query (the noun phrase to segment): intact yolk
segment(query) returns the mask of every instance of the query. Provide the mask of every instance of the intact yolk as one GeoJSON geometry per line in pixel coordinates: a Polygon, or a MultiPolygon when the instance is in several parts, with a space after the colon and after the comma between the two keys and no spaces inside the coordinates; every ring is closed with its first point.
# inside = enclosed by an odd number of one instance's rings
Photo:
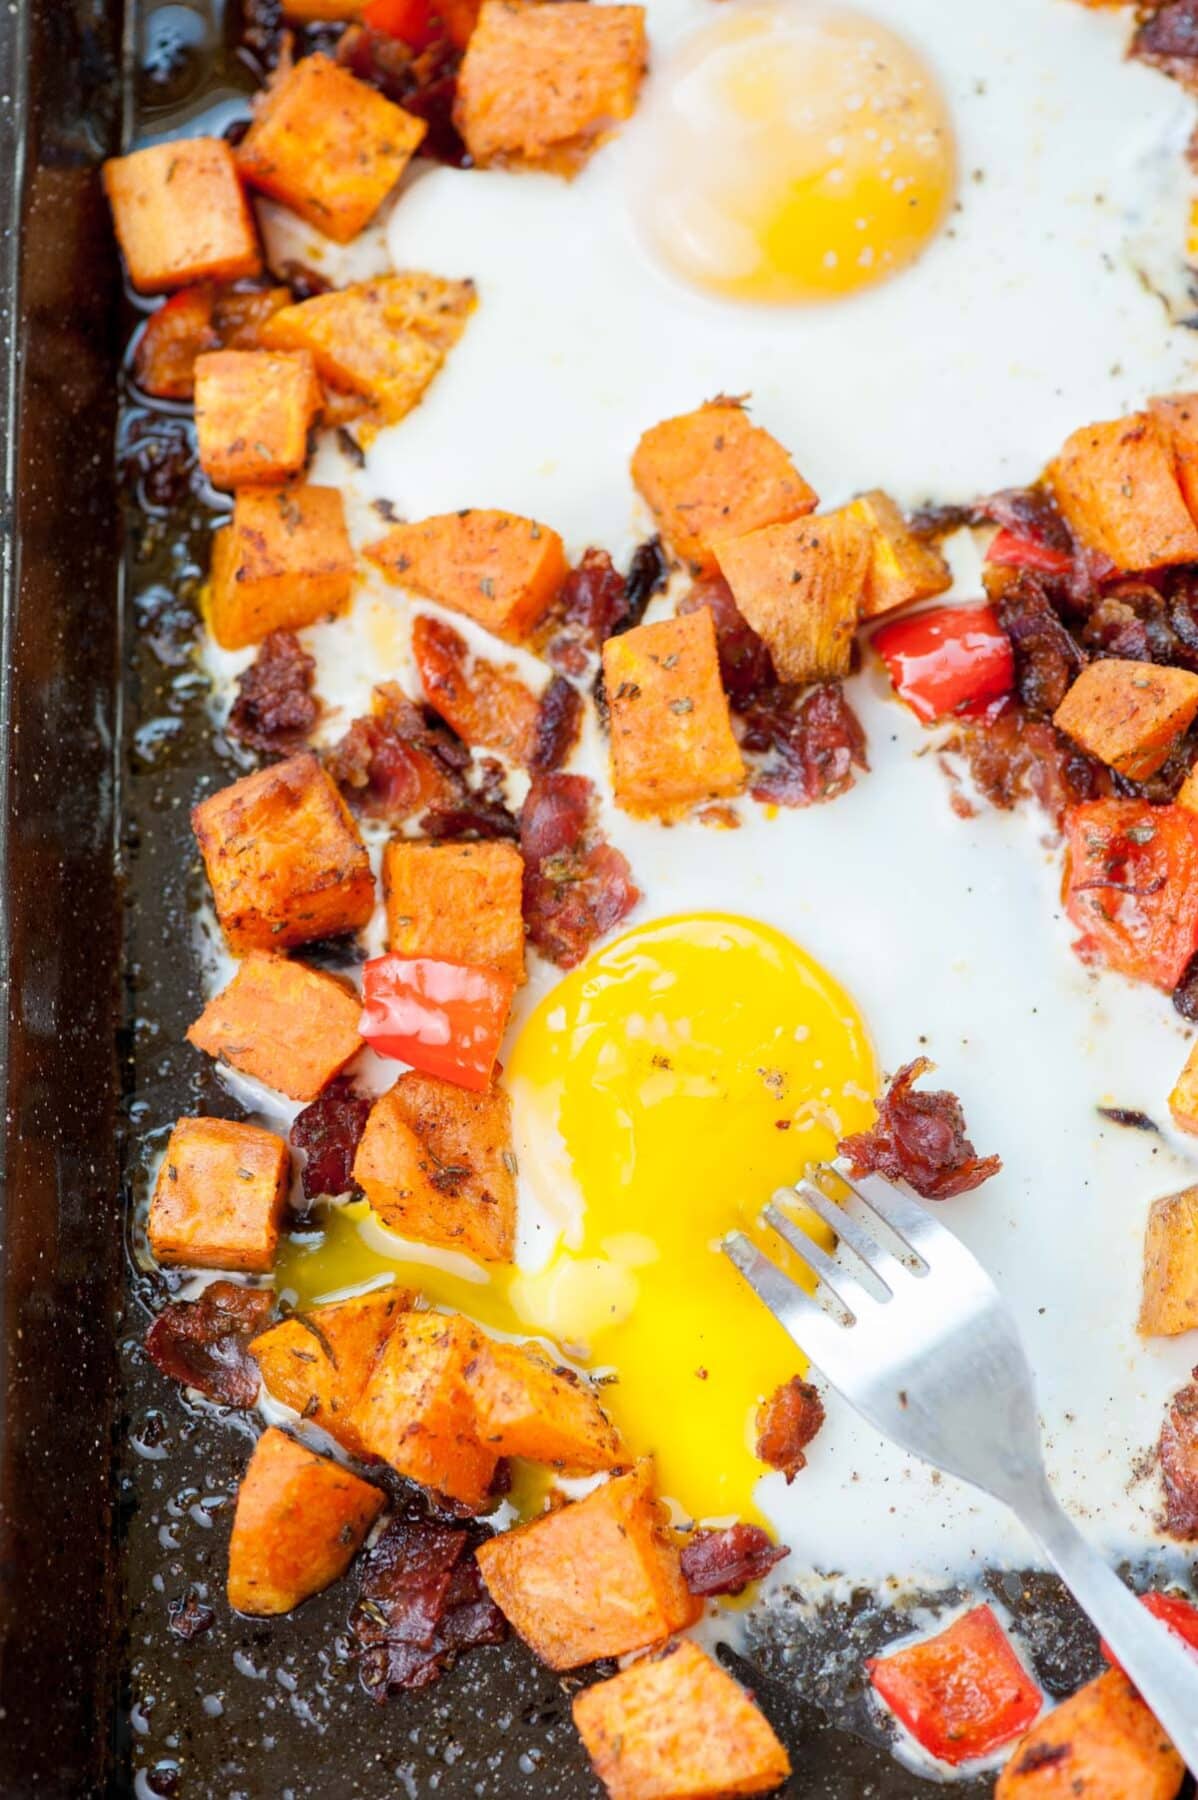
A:
{"type": "Polygon", "coordinates": [[[826,300],[872,285],[908,266],[938,232],[953,199],[955,156],[950,115],[934,77],[915,51],[889,30],[854,12],[801,3],[751,4],[731,10],[691,38],[651,91],[633,172],[638,185],[634,202],[661,254],[691,282],[726,295],[773,303],[826,300]]]}
{"type": "Polygon", "coordinates": [[[482,1324],[523,1337],[544,1336],[581,1365],[613,1377],[601,1394],[631,1453],[656,1457],[659,1489],[687,1519],[714,1520],[755,1517],[753,1491],[764,1470],[753,1454],[754,1416],[760,1400],[804,1367],[800,1353],[719,1251],[721,1237],[736,1226],[751,1227],[774,1189],[794,1182],[810,1163],[832,1157],[838,1137],[871,1122],[878,1075],[864,1024],[845,992],[788,937],[751,919],[692,914],[645,925],[618,938],[554,987],[523,1025],[506,1070],[521,1177],[522,1247],[519,1268],[487,1271],[405,1245],[382,1229],[363,1204],[333,1209],[320,1244],[294,1243],[283,1259],[278,1282],[307,1304],[387,1270],[435,1303],[465,1311],[482,1324]]]}

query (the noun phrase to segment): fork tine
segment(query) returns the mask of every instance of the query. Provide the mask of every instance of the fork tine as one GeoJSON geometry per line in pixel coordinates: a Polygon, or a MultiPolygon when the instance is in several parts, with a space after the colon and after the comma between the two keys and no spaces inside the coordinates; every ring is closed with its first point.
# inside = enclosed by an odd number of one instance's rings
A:
{"type": "Polygon", "coordinates": [[[841,1345],[841,1358],[847,1345],[846,1331],[816,1301],[765,1257],[742,1232],[733,1232],[724,1239],[722,1248],[742,1276],[810,1359],[827,1375],[837,1359],[837,1346],[841,1345]]]}
{"type": "Polygon", "coordinates": [[[793,1190],[803,1204],[816,1214],[853,1252],[891,1294],[895,1292],[896,1284],[908,1270],[902,1262],[874,1238],[869,1231],[840,1204],[810,1180],[800,1180],[793,1190]]]}
{"type": "Polygon", "coordinates": [[[845,1265],[839,1263],[811,1238],[799,1223],[789,1217],[772,1201],[765,1207],[763,1215],[766,1222],[819,1277],[837,1301],[851,1314],[858,1318],[868,1305],[879,1302],[845,1265]]]}
{"type": "Polygon", "coordinates": [[[896,1185],[880,1177],[870,1176],[850,1177],[847,1162],[839,1161],[823,1166],[837,1179],[905,1245],[917,1261],[929,1268],[932,1244],[944,1238],[954,1241],[951,1234],[934,1220],[931,1214],[896,1185]]]}

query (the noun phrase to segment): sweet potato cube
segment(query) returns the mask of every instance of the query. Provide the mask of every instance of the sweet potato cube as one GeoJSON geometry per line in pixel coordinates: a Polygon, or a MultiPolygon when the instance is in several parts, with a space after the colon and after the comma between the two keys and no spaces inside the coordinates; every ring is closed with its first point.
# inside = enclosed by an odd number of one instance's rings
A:
{"type": "Polygon", "coordinates": [[[235,649],[259,642],[274,630],[296,630],[342,612],[350,601],[354,577],[354,558],[346,527],[343,498],[339,489],[305,484],[280,488],[247,488],[236,495],[232,520],[213,536],[209,619],[213,635],[222,648],[235,649]]]}
{"type": "Polygon", "coordinates": [[[364,1391],[351,1416],[351,1424],[370,1453],[379,1456],[403,1476],[478,1511],[486,1505],[497,1462],[495,1454],[479,1442],[464,1371],[477,1352],[482,1335],[463,1317],[438,1313],[403,1312],[387,1338],[364,1391]]]}
{"type": "Polygon", "coordinates": [[[666,420],[644,432],[632,457],[631,470],[633,481],[653,513],[662,538],[673,555],[697,573],[714,573],[717,566],[713,548],[715,539],[740,535],[768,525],[787,522],[812,512],[819,500],[799,473],[784,449],[766,430],[752,423],[741,401],[720,398],[684,415],[666,420]]]}
{"type": "Polygon", "coordinates": [[[443,1080],[411,1070],[374,1103],[356,1154],[353,1173],[375,1212],[389,1228],[410,1239],[455,1250],[483,1261],[510,1262],[513,1256],[516,1212],[515,1159],[511,1146],[510,1105],[506,1092],[494,1086],[485,1092],[473,1092],[443,1080]]]}
{"type": "Polygon", "coordinates": [[[1160,1726],[1125,1676],[1112,1668],[1042,1718],[1020,1742],[997,1781],[994,1800],[1133,1800],[1174,1800],[1184,1780],[1185,1768],[1160,1726]]]}
{"type": "Polygon", "coordinates": [[[201,1050],[295,1100],[310,1102],[363,1046],[358,1027],[362,1005],[357,993],[334,977],[281,956],[255,951],[246,956],[230,983],[208,1005],[186,1033],[189,1041],[201,1050]]]}
{"type": "Polygon", "coordinates": [[[494,968],[520,984],[525,978],[522,896],[523,861],[517,848],[505,842],[429,843],[394,838],[384,851],[383,874],[389,950],[407,957],[423,957],[494,968]]]}
{"type": "Polygon", "coordinates": [[[287,20],[302,24],[316,24],[330,22],[353,22],[361,19],[367,0],[284,0],[282,11],[287,20]]]}
{"type": "Polygon", "coordinates": [[[305,57],[277,75],[259,99],[253,124],[235,152],[242,177],[336,242],[348,243],[370,222],[399,179],[427,130],[425,122],[412,116],[321,53],[305,57]]]}
{"type": "Polygon", "coordinates": [[[363,1392],[383,1346],[412,1297],[407,1291],[392,1285],[290,1316],[254,1338],[249,1347],[261,1371],[264,1384],[273,1397],[324,1430],[353,1455],[365,1455],[365,1449],[349,1417],[363,1392]]]}
{"type": "Polygon", "coordinates": [[[722,1800],[771,1792],[791,1773],[788,1754],[747,1692],[698,1645],[686,1640],[633,1664],[615,1676],[583,1690],[573,1699],[573,1718],[592,1763],[611,1800],[722,1800]]]}
{"type": "Polygon", "coordinates": [[[1145,1243],[1143,1290],[1138,1330],[1145,1336],[1173,1336],[1198,1328],[1198,1186],[1155,1200],[1150,1210],[1145,1243]]]}
{"type": "Polygon", "coordinates": [[[1157,771],[1167,759],[1176,739],[1187,730],[1198,711],[1198,675],[1175,668],[1112,658],[1095,661],[1082,670],[1054,714],[1054,724],[1088,752],[1131,780],[1143,780],[1157,771]]]}
{"type": "Polygon", "coordinates": [[[486,1340],[466,1373],[482,1441],[500,1457],[518,1456],[578,1475],[613,1467],[623,1459],[620,1438],[599,1405],[592,1388],[569,1369],[556,1368],[534,1347],[486,1340]]]}
{"type": "Polygon", "coordinates": [[[290,1174],[290,1159],[286,1143],[273,1133],[249,1123],[213,1118],[182,1118],[174,1126],[156,1181],[147,1227],[150,1246],[159,1263],[267,1274],[273,1267],[290,1174]]]}
{"type": "Polygon", "coordinates": [[[1073,433],[1045,475],[1061,512],[1079,540],[1123,571],[1140,571],[1198,559],[1198,532],[1179,487],[1171,441],[1151,413],[1138,413],[1119,420],[1091,425],[1073,433]]]}
{"type": "Polygon", "coordinates": [[[952,573],[945,558],[935,546],[923,542],[911,532],[898,506],[886,493],[876,489],[860,495],[844,509],[870,531],[870,556],[859,615],[864,619],[870,619],[945,592],[952,584],[952,573]]]}
{"type": "Polygon", "coordinates": [[[536,163],[569,175],[579,167],[616,124],[632,116],[647,57],[643,6],[633,5],[590,6],[582,0],[561,0],[551,8],[518,0],[484,0],[458,76],[454,121],[476,165],[536,163]]]}
{"type": "Polygon", "coordinates": [[[806,520],[762,528],[743,536],[718,541],[716,555],[741,613],[767,644],[780,678],[795,683],[841,679],[849,674],[853,637],[859,617],[871,564],[871,533],[848,508],[806,520]]]}
{"type": "Polygon", "coordinates": [[[1169,1096],[1169,1106],[1174,1121],[1178,1128],[1192,1135],[1198,1135],[1198,1044],[1194,1044],[1189,1054],[1176,1084],[1169,1096]]]}
{"type": "Polygon", "coordinates": [[[736,794],[742,788],[746,770],[731,727],[729,705],[721,684],[714,622],[709,608],[639,627],[607,640],[603,647],[604,684],[610,713],[612,780],[618,804],[629,812],[671,819],[695,803],[736,794]]]}
{"type": "Polygon", "coordinates": [[[223,489],[285,481],[302,470],[307,460],[309,432],[320,409],[321,393],[313,359],[308,352],[257,350],[213,350],[197,357],[195,365],[195,399],[197,440],[200,464],[214,485],[223,489]]]}
{"type": "Polygon", "coordinates": [[[613,1478],[581,1500],[550,1512],[531,1523],[491,1539],[477,1548],[477,1560],[492,1598],[536,1654],[554,1670],[575,1668],[601,1657],[618,1656],[662,1642],[694,1621],[702,1607],[685,1587],[678,1550],[653,1491],[651,1465],[642,1462],[631,1472],[613,1478]]]}
{"type": "Polygon", "coordinates": [[[395,526],[385,537],[366,547],[364,554],[381,569],[388,579],[473,619],[500,637],[517,644],[527,637],[553,602],[568,571],[561,537],[547,526],[503,511],[474,509],[395,526]]]}
{"type": "Polygon", "coordinates": [[[1191,393],[1156,398],[1149,400],[1149,411],[1171,449],[1174,471],[1181,493],[1192,517],[1198,518],[1198,394],[1191,393]]]}
{"type": "Polygon", "coordinates": [[[343,1574],[385,1503],[383,1492],[330,1459],[316,1454],[279,1429],[270,1427],[259,1439],[239,1488],[230,1541],[227,1592],[231,1607],[252,1617],[284,1614],[343,1574]]]}
{"type": "Polygon", "coordinates": [[[257,235],[229,144],[218,138],[173,139],[104,163],[103,182],[112,209],[116,234],[134,286],[143,293],[164,292],[202,281],[231,281],[259,274],[262,264],[257,235]]]}
{"type": "Polygon", "coordinates": [[[332,935],[356,931],[368,922],[374,907],[374,882],[368,855],[356,825],[330,776],[312,752],[300,752],[283,762],[254,772],[203,800],[192,811],[192,823],[213,893],[218,916],[232,952],[241,956],[254,949],[278,949],[332,935]]]}

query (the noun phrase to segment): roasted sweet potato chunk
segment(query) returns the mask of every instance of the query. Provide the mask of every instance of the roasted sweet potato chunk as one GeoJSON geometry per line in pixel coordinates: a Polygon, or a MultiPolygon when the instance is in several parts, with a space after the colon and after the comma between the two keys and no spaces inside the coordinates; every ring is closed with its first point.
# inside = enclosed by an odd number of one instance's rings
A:
{"type": "Polygon", "coordinates": [[[595,1770],[612,1800],[725,1800],[769,1793],[790,1775],[790,1759],[769,1724],[744,1689],[695,1643],[685,1640],[629,1666],[614,1677],[582,1690],[573,1701],[573,1718],[595,1770]]]}
{"type": "Polygon", "coordinates": [[[940,594],[952,586],[952,573],[945,558],[934,545],[923,542],[911,532],[897,504],[880,489],[858,495],[844,510],[870,532],[870,555],[860,607],[860,617],[871,619],[940,594]]]}
{"type": "Polygon", "coordinates": [[[213,1118],[182,1118],[174,1126],[159,1172],[150,1208],[147,1231],[151,1249],[160,1263],[268,1274],[273,1267],[290,1174],[290,1157],[283,1139],[250,1123],[213,1118]]]}
{"type": "Polygon", "coordinates": [[[612,781],[617,802],[628,812],[671,820],[698,802],[727,797],[741,791],[746,769],[732,730],[728,701],[721,684],[716,635],[711,611],[705,608],[637,628],[607,640],[603,647],[604,684],[610,713],[612,781]]]}
{"type": "Polygon", "coordinates": [[[683,1581],[677,1547],[654,1494],[651,1465],[643,1463],[629,1473],[614,1477],[583,1499],[551,1511],[530,1524],[488,1540],[476,1553],[488,1590],[517,1632],[552,1669],[571,1669],[605,1656],[618,1656],[659,1643],[694,1621],[701,1609],[683,1581]]]}
{"type": "Polygon", "coordinates": [[[1143,1291],[1138,1330],[1147,1336],[1172,1336],[1198,1328],[1198,1187],[1192,1187],[1175,1194],[1158,1198],[1151,1207],[1146,1234],[1143,1291]]]}
{"type": "Polygon", "coordinates": [[[227,1591],[232,1608],[255,1617],[288,1613],[304,1599],[328,1586],[345,1571],[385,1503],[382,1491],[329,1459],[315,1454],[280,1429],[269,1428],[258,1441],[238,1491],[230,1543],[227,1591]]]}
{"type": "Polygon", "coordinates": [[[384,851],[383,874],[389,950],[399,954],[494,968],[519,983],[525,978],[522,890],[523,860],[515,846],[499,841],[429,843],[393,838],[384,851]]]}
{"type": "Polygon", "coordinates": [[[116,234],[134,286],[144,293],[164,292],[202,281],[231,281],[259,274],[261,257],[256,231],[228,143],[218,138],[173,139],[104,163],[103,182],[112,209],[116,234]]]}
{"type": "Polygon", "coordinates": [[[485,1507],[496,1466],[495,1454],[480,1443],[464,1371],[478,1351],[481,1334],[459,1315],[407,1312],[401,1314],[381,1351],[364,1391],[351,1416],[351,1425],[370,1452],[386,1461],[401,1475],[478,1511],[485,1507]]]}
{"type": "Polygon", "coordinates": [[[288,1317],[253,1339],[249,1347],[269,1394],[327,1432],[353,1455],[365,1455],[365,1448],[349,1418],[367,1384],[381,1350],[401,1314],[411,1304],[411,1295],[398,1287],[389,1286],[288,1317]]]}
{"type": "Polygon", "coordinates": [[[1198,1135],[1198,1043],[1190,1051],[1177,1082],[1169,1096],[1169,1105],[1175,1124],[1182,1130],[1192,1135],[1198,1135]]]}
{"type": "Polygon", "coordinates": [[[311,1101],[363,1046],[358,1027],[362,1007],[358,995],[338,979],[281,956],[251,951],[225,989],[210,1002],[186,1034],[194,1046],[295,1100],[311,1101]]]}
{"type": "Polygon", "coordinates": [[[1191,393],[1155,398],[1149,401],[1149,411],[1165,438],[1171,450],[1175,475],[1183,497],[1192,517],[1198,518],[1198,394],[1191,393]]]}
{"type": "Polygon", "coordinates": [[[850,671],[851,649],[871,567],[872,534],[849,508],[717,541],[715,554],[741,613],[768,646],[780,678],[798,683],[844,678],[850,671]]]}
{"type": "Polygon", "coordinates": [[[1042,1718],[1021,1741],[998,1779],[994,1800],[1136,1800],[1174,1800],[1185,1776],[1184,1766],[1151,1713],[1121,1671],[1110,1670],[1042,1718]]]}
{"type": "Polygon", "coordinates": [[[207,797],[192,810],[192,825],[203,857],[220,922],[235,955],[255,949],[277,949],[358,929],[368,922],[374,905],[374,882],[368,855],[356,826],[331,779],[312,752],[301,752],[281,763],[260,770],[207,797]]]}
{"type": "Polygon", "coordinates": [[[485,1340],[467,1372],[481,1440],[500,1457],[517,1456],[580,1475],[612,1467],[623,1458],[620,1438],[602,1410],[591,1387],[567,1368],[554,1368],[535,1347],[485,1340]]]}
{"type": "Polygon", "coordinates": [[[297,630],[342,612],[351,600],[355,561],[346,529],[343,498],[339,489],[305,484],[280,488],[246,488],[237,494],[231,523],[217,531],[213,538],[209,616],[213,636],[223,649],[237,649],[259,642],[275,630],[297,630]]]}
{"type": "Polygon", "coordinates": [[[369,223],[398,181],[428,127],[322,54],[313,54],[278,72],[258,101],[254,121],[236,151],[237,166],[245,180],[339,243],[349,242],[369,223]]]}
{"type": "Polygon", "coordinates": [[[1072,434],[1045,476],[1061,513],[1080,542],[1120,570],[1132,572],[1198,559],[1198,528],[1191,517],[1178,482],[1171,440],[1150,413],[1137,413],[1123,419],[1087,426],[1072,434]]]}
{"type": "Polygon", "coordinates": [[[284,481],[301,472],[307,460],[309,432],[321,406],[321,395],[313,360],[309,353],[261,350],[216,350],[197,357],[195,368],[195,397],[197,441],[200,464],[215,486],[225,489],[284,481]]]}
{"type": "Polygon", "coordinates": [[[1083,749],[1130,779],[1143,780],[1156,772],[1167,759],[1178,737],[1187,730],[1198,711],[1198,675],[1176,668],[1112,658],[1094,661],[1081,671],[1053,716],[1053,723],[1083,749]]]}
{"type": "Polygon", "coordinates": [[[501,638],[517,644],[525,639],[545,614],[565,579],[567,566],[561,537],[548,527],[510,513],[487,509],[474,509],[396,526],[383,538],[366,547],[364,554],[391,580],[475,620],[501,638]]]}

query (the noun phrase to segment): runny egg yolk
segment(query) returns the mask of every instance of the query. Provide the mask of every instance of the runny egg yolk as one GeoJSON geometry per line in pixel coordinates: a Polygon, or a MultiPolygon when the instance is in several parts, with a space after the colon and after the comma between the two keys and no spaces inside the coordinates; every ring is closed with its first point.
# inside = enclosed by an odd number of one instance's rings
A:
{"type": "Polygon", "coordinates": [[[950,115],[934,76],[914,50],[891,31],[852,11],[794,0],[734,7],[690,39],[651,91],[633,174],[637,183],[634,201],[659,252],[692,283],[736,298],[775,303],[822,301],[873,285],[909,265],[940,230],[955,189],[955,155],[950,115]]]}
{"type": "Polygon", "coordinates": [[[763,1469],[753,1453],[755,1412],[761,1399],[803,1368],[800,1353],[718,1250],[721,1237],[736,1226],[752,1228],[769,1195],[833,1153],[838,1136],[869,1124],[878,1075],[865,1026],[843,989],[782,933],[742,917],[702,914],[669,918],[627,932],[557,984],[523,1025],[506,1071],[525,1200],[540,1225],[515,1270],[465,1270],[388,1238],[362,1205],[333,1209],[321,1244],[289,1250],[279,1282],[309,1304],[385,1270],[438,1304],[463,1310],[483,1324],[521,1337],[543,1336],[580,1364],[613,1376],[602,1397],[633,1455],[654,1454],[660,1491],[687,1517],[705,1520],[754,1517],[753,1491],[763,1469]]]}

